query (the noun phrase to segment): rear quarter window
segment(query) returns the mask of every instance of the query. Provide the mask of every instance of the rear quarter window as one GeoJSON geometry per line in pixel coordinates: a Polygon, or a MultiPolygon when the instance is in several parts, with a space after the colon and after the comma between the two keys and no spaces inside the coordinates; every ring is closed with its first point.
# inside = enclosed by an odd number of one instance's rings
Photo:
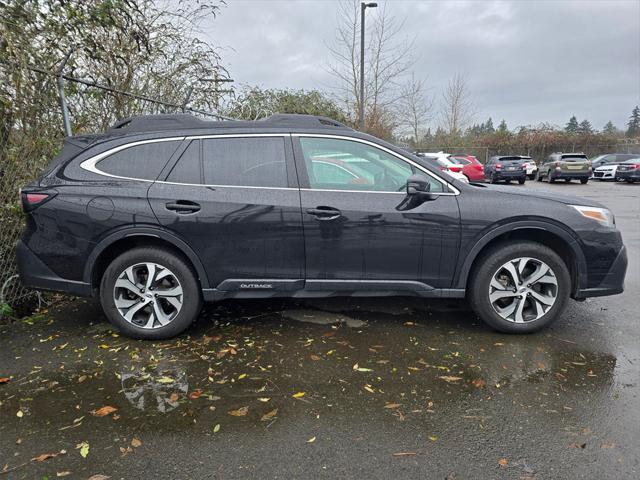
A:
{"type": "Polygon", "coordinates": [[[113,176],[137,179],[155,180],[158,176],[171,157],[176,151],[182,140],[171,140],[169,141],[156,141],[148,143],[129,146],[112,154],[101,160],[96,165],[97,170],[113,176]]]}

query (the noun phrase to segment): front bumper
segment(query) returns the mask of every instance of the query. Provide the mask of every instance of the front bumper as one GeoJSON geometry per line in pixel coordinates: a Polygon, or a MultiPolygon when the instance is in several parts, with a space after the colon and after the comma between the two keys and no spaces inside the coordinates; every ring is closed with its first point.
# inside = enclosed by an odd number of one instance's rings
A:
{"type": "Polygon", "coordinates": [[[589,297],[594,297],[621,294],[624,290],[624,281],[628,262],[626,250],[626,246],[622,247],[613,263],[611,265],[608,272],[597,286],[592,288],[579,289],[576,293],[575,299],[583,299],[589,297]]]}
{"type": "Polygon", "coordinates": [[[82,296],[91,296],[91,286],[87,283],[61,278],[39,259],[32,250],[27,247],[20,239],[16,246],[16,254],[18,270],[21,282],[25,287],[40,290],[46,290],[66,293],[71,295],[82,296]]]}
{"type": "Polygon", "coordinates": [[[615,170],[611,170],[607,171],[595,171],[593,174],[593,178],[598,179],[614,179],[615,177],[615,170]]]}

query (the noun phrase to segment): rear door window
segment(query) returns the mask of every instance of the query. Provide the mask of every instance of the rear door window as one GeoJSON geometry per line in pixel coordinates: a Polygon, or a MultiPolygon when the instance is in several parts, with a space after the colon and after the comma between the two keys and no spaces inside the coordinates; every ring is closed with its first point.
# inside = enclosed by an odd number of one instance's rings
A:
{"type": "Polygon", "coordinates": [[[204,183],[210,185],[264,187],[288,187],[285,160],[285,141],[283,137],[240,137],[238,138],[219,138],[203,140],[203,159],[204,183]]]}
{"type": "Polygon", "coordinates": [[[107,174],[119,177],[134,179],[155,180],[158,176],[171,157],[176,151],[182,140],[172,140],[170,141],[158,141],[130,146],[116,152],[99,161],[96,165],[97,169],[107,174]]]}

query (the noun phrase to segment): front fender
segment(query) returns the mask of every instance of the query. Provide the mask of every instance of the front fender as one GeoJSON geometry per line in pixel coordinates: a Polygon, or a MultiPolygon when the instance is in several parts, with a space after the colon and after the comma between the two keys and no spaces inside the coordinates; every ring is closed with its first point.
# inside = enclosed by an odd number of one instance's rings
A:
{"type": "Polygon", "coordinates": [[[572,251],[576,260],[577,276],[577,289],[587,288],[587,268],[585,256],[574,234],[565,228],[549,222],[541,220],[522,220],[497,226],[491,228],[480,237],[469,251],[466,256],[461,258],[454,277],[453,288],[466,288],[468,277],[473,263],[478,256],[489,243],[500,236],[510,232],[526,229],[533,229],[548,232],[562,239],[572,251]]]}

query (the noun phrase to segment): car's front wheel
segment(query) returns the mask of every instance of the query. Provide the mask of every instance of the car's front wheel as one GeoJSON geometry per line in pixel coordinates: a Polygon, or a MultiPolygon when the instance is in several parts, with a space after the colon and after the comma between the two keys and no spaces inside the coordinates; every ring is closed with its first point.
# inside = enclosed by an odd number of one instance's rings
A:
{"type": "Polygon", "coordinates": [[[200,288],[196,275],[185,260],[171,251],[159,248],[143,247],[130,250],[114,259],[104,272],[100,287],[100,298],[103,309],[110,322],[123,333],[133,338],[157,340],[174,337],[187,329],[196,318],[200,311],[202,303],[200,288]]]}
{"type": "Polygon", "coordinates": [[[495,329],[507,333],[528,333],[537,331],[555,320],[563,311],[570,293],[571,280],[567,266],[557,253],[542,244],[525,241],[511,244],[502,244],[483,255],[474,269],[468,287],[468,298],[473,309],[482,320],[495,329]]]}

